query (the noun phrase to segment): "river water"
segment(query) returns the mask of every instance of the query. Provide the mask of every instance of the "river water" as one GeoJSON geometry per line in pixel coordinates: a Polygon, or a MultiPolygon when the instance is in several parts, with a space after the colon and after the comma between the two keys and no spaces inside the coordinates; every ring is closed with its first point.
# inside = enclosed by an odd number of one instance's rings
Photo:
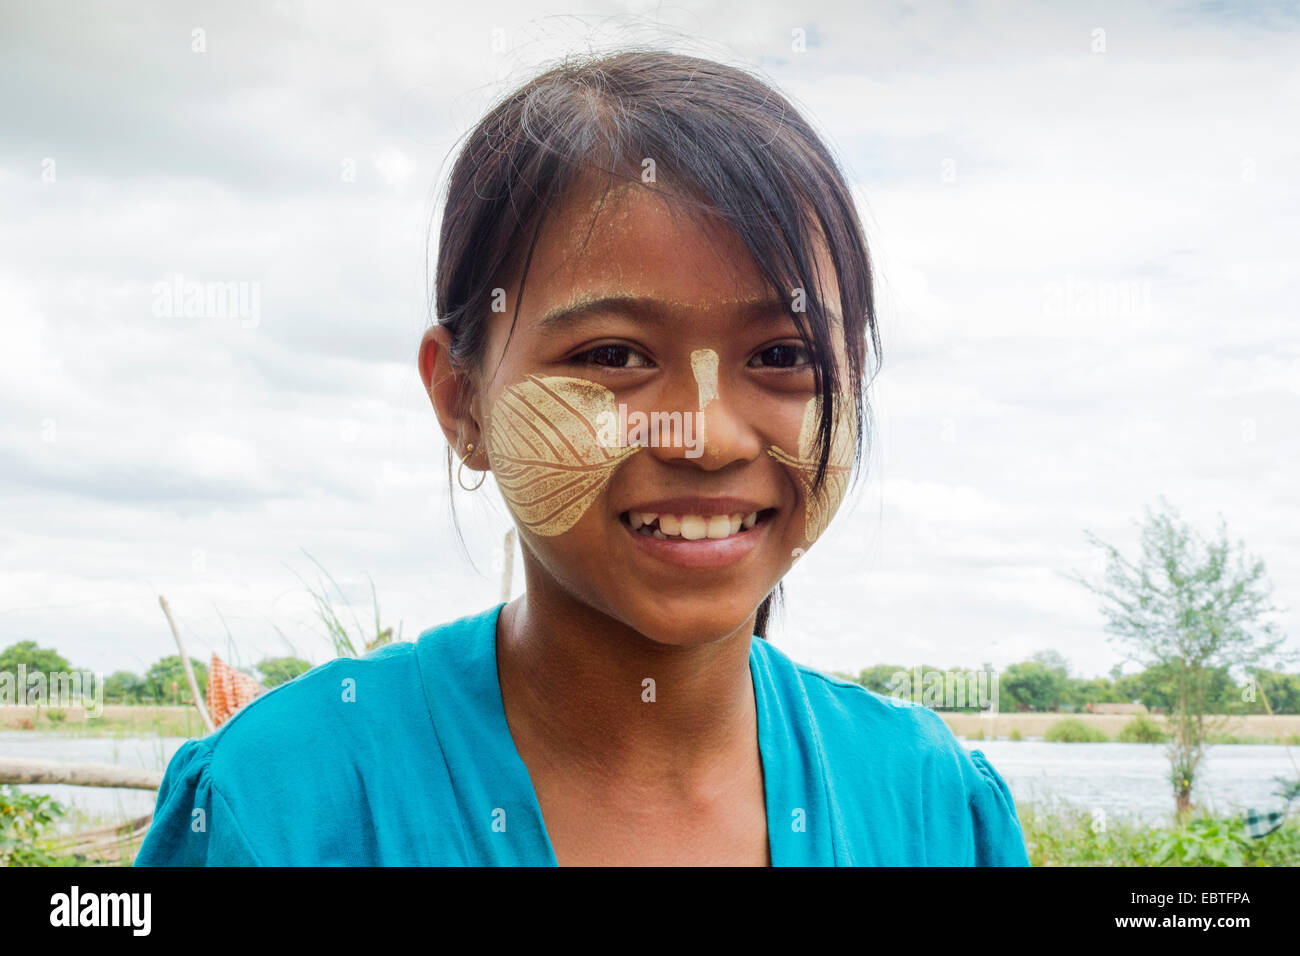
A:
{"type": "MultiPolygon", "coordinates": [[[[968,749],[980,749],[1008,783],[1018,804],[1030,801],[1044,808],[1065,803],[1106,814],[1107,819],[1128,818],[1154,824],[1167,822],[1173,805],[1165,747],[1159,744],[1057,743],[1030,740],[968,742],[968,749]]],[[[1300,777],[1300,748],[1266,745],[1220,745],[1209,748],[1193,789],[1194,803],[1226,814],[1249,808],[1280,808],[1276,777],[1300,777]]],[[[32,731],[0,731],[0,757],[110,763],[161,770],[186,738],[153,737],[80,737],[58,732],[32,731]]],[[[28,786],[25,790],[53,795],[59,802],[108,823],[143,815],[153,810],[155,797],[152,792],[68,786],[28,786]]]]}
{"type": "MultiPolygon", "coordinates": [[[[1127,818],[1154,824],[1167,823],[1174,809],[1167,748],[1162,744],[1081,743],[1053,743],[1030,741],[979,741],[966,743],[967,748],[981,750],[1008,784],[1018,804],[1029,802],[1044,808],[1062,804],[1103,811],[1108,819],[1127,818]]],[[[1300,778],[1300,748],[1275,745],[1242,745],[1209,746],[1193,784],[1193,804],[1226,815],[1248,809],[1281,809],[1283,801],[1273,793],[1280,787],[1275,777],[1300,778]]]]}

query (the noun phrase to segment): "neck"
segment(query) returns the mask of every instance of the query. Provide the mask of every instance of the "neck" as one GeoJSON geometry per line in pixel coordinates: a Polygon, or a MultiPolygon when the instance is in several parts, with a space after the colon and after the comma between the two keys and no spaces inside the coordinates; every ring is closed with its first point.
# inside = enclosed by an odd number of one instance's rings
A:
{"type": "Polygon", "coordinates": [[[503,608],[497,634],[498,671],[508,722],[521,754],[527,752],[584,774],[608,780],[649,775],[669,786],[702,779],[727,755],[753,750],[756,731],[755,701],[749,662],[754,617],[728,636],[705,645],[686,647],[661,644],[568,595],[529,566],[526,594],[503,608]]]}

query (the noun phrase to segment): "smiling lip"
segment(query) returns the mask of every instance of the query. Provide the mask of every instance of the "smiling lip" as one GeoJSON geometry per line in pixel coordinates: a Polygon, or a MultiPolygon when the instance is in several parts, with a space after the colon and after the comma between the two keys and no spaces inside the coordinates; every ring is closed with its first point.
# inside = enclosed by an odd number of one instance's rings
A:
{"type": "Polygon", "coordinates": [[[769,508],[754,500],[729,497],[680,497],[646,502],[620,513],[618,519],[639,550],[660,561],[677,567],[704,570],[723,568],[740,561],[760,544],[775,509],[769,508]],[[652,513],[662,515],[713,515],[758,513],[759,519],[751,526],[722,538],[704,538],[693,540],[656,538],[636,531],[625,517],[632,512],[652,513]]]}

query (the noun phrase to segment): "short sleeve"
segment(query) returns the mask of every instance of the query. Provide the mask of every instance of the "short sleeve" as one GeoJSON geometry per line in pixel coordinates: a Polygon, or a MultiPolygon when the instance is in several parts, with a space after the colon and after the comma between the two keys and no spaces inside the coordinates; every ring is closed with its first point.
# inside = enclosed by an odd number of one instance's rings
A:
{"type": "Polygon", "coordinates": [[[250,866],[260,864],[243,834],[232,810],[215,788],[212,769],[213,751],[206,740],[190,740],[181,746],[170,761],[159,789],[152,824],[135,859],[134,866],[250,866]]]}
{"type": "Polygon", "coordinates": [[[975,866],[1029,866],[1023,833],[1009,788],[981,751],[971,750],[968,755],[978,771],[979,781],[973,788],[970,801],[975,840],[975,866]]]}

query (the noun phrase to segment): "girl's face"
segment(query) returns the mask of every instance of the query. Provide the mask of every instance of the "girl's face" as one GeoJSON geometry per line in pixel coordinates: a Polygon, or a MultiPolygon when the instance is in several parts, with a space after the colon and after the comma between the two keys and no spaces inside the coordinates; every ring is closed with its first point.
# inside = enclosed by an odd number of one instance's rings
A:
{"type": "MultiPolygon", "coordinates": [[[[513,335],[508,335],[519,286],[506,287],[496,307],[471,409],[482,436],[470,465],[491,467],[519,527],[531,581],[555,589],[664,645],[698,645],[720,640],[746,624],[766,596],[830,520],[843,493],[853,449],[852,401],[842,402],[825,489],[815,497],[809,492],[816,421],[812,365],[788,312],[795,297],[773,298],[740,240],[721,227],[702,230],[651,186],[635,182],[610,191],[587,237],[599,193],[586,190],[547,223],[535,250],[513,335]]],[[[823,302],[839,316],[834,273],[821,255],[823,302]]],[[[844,378],[844,346],[837,339],[834,351],[844,378]]]]}

